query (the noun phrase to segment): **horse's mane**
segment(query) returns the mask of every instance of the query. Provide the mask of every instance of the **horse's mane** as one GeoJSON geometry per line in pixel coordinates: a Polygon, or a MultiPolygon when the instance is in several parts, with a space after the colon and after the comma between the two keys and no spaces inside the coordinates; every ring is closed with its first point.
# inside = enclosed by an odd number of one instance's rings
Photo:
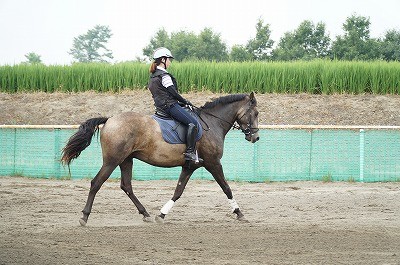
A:
{"type": "Polygon", "coordinates": [[[245,94],[232,94],[234,95],[229,95],[220,97],[210,102],[205,103],[201,108],[206,109],[212,108],[218,105],[224,104],[228,104],[234,102],[243,100],[247,95],[245,94]]]}

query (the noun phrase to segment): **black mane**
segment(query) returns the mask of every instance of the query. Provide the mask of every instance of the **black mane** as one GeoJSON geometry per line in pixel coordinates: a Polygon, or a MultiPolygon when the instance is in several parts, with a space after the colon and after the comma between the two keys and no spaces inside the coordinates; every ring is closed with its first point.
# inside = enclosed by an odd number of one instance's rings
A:
{"type": "Polygon", "coordinates": [[[220,97],[210,102],[205,103],[201,108],[206,109],[212,108],[218,105],[223,104],[227,104],[238,101],[242,100],[248,95],[246,94],[232,94],[234,95],[229,95],[220,97]]]}

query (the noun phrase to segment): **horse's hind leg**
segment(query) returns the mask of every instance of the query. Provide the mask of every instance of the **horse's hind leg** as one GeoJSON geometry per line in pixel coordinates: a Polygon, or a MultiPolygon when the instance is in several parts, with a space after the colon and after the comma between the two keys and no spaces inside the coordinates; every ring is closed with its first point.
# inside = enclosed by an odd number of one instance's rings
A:
{"type": "Polygon", "coordinates": [[[136,196],[134,195],[131,182],[132,177],[132,173],[133,161],[131,158],[127,158],[124,162],[120,164],[121,174],[121,182],[120,186],[121,188],[127,195],[135,205],[138,209],[139,213],[143,215],[143,221],[148,222],[152,222],[152,220],[150,220],[150,216],[143,205],[140,202],[136,196]]]}
{"type": "Polygon", "coordinates": [[[93,179],[91,182],[91,186],[87,200],[86,204],[82,212],[83,212],[83,216],[79,221],[82,226],[85,226],[87,222],[89,216],[91,212],[92,207],[94,200],[96,194],[101,187],[103,183],[107,180],[113,171],[116,167],[116,165],[104,165],[103,163],[103,165],[97,174],[93,179]]]}

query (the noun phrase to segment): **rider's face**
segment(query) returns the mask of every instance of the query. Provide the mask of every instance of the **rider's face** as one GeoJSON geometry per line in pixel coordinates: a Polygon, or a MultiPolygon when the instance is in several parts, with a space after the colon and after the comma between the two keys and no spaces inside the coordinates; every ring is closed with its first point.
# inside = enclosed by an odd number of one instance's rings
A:
{"type": "Polygon", "coordinates": [[[172,59],[170,58],[166,58],[166,62],[165,62],[167,69],[169,67],[172,61],[172,59]]]}

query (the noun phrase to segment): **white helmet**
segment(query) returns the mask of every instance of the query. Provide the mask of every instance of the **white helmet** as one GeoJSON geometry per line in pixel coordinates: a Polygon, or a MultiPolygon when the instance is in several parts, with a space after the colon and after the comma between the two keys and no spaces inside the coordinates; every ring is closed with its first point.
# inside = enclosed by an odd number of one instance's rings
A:
{"type": "Polygon", "coordinates": [[[161,47],[157,49],[154,52],[153,59],[155,60],[162,57],[173,58],[172,53],[167,48],[161,47]]]}

